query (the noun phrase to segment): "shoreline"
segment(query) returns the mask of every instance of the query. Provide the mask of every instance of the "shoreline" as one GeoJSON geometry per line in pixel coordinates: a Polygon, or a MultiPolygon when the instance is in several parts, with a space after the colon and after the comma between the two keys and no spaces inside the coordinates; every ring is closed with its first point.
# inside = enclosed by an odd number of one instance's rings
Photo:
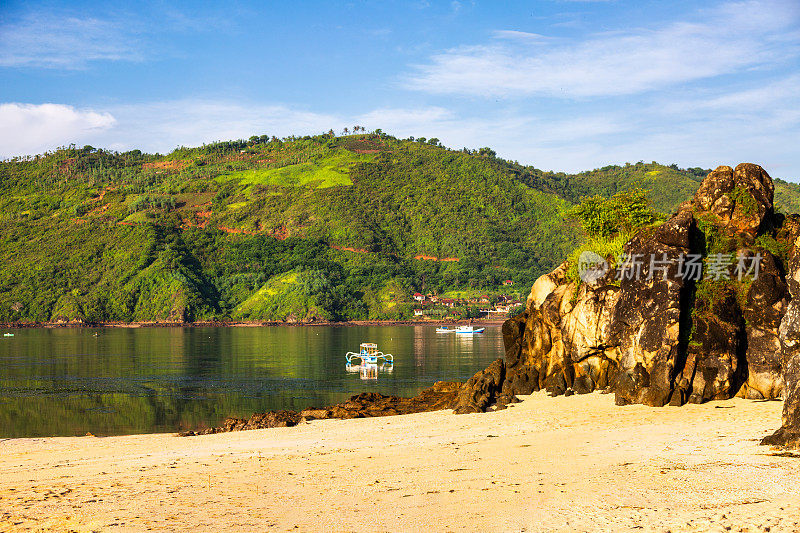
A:
{"type": "Polygon", "coordinates": [[[93,323],[67,322],[58,323],[44,322],[20,323],[0,323],[0,328],[7,329],[47,329],[70,328],[156,328],[179,327],[184,328],[207,327],[267,327],[284,326],[288,327],[321,326],[350,327],[355,326],[410,326],[426,325],[431,326],[477,324],[488,326],[502,325],[508,318],[492,319],[454,320],[410,320],[402,321],[380,320],[330,322],[324,321],[313,322],[225,321],[166,322],[115,322],[93,323]]]}
{"type": "Polygon", "coordinates": [[[643,530],[704,531],[711,529],[794,531],[800,527],[800,495],[792,489],[800,484],[800,454],[778,454],[757,442],[780,421],[781,403],[734,399],[673,409],[615,405],[613,396],[596,393],[553,398],[540,391],[503,411],[462,415],[441,411],[375,418],[311,421],[294,427],[232,432],[183,439],[168,433],[113,437],[71,437],[25,438],[0,441],[0,496],[5,504],[0,516],[0,531],[60,530],[171,531],[206,530],[462,531],[643,530]]]}

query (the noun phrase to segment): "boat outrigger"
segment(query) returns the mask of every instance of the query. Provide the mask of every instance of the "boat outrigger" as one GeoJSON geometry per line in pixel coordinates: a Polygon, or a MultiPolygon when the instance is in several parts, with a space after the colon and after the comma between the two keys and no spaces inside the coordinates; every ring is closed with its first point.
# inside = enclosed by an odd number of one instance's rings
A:
{"type": "Polygon", "coordinates": [[[354,360],[359,359],[362,364],[377,364],[380,359],[387,364],[393,364],[393,354],[385,354],[382,352],[378,351],[377,344],[373,343],[360,343],[360,352],[347,352],[346,357],[347,363],[352,364],[354,360]]]}
{"type": "Polygon", "coordinates": [[[479,334],[484,332],[486,328],[482,327],[476,328],[470,325],[460,326],[454,330],[456,334],[479,334]]]}

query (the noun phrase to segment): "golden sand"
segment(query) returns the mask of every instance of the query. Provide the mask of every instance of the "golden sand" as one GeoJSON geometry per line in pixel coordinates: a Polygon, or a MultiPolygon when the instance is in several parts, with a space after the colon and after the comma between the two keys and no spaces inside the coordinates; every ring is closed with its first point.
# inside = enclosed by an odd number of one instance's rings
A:
{"type": "Polygon", "coordinates": [[[793,531],[800,528],[800,458],[759,446],[757,441],[780,425],[781,403],[734,400],[678,408],[615,407],[613,396],[598,394],[551,398],[540,392],[501,412],[456,416],[447,411],[368,419],[314,421],[301,426],[183,438],[162,434],[102,438],[92,437],[0,440],[0,531],[54,530],[59,531],[213,531],[545,531],[696,530],[793,531]]]}

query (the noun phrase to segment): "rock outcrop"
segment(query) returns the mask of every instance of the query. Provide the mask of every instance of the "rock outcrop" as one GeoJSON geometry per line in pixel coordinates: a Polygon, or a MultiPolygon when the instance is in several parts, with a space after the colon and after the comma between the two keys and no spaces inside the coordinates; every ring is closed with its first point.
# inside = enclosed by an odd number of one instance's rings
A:
{"type": "Polygon", "coordinates": [[[747,235],[754,238],[763,227],[764,222],[772,216],[774,187],[773,181],[764,169],[757,165],[743,162],[734,169],[727,166],[720,166],[705,178],[696,192],[692,202],[699,214],[711,213],[720,221],[723,227],[736,234],[747,235]]]}
{"type": "MultiPolygon", "coordinates": [[[[788,306],[790,296],[780,260],[766,251],[762,256],[760,276],[753,282],[747,294],[747,298],[743,311],[743,317],[747,325],[745,329],[747,349],[746,356],[747,367],[746,380],[739,394],[747,399],[764,399],[779,398],[784,387],[782,343],[779,334],[779,328],[788,306]]],[[[790,224],[783,222],[784,229],[790,224]]]]}
{"type": "Polygon", "coordinates": [[[225,432],[280,427],[291,427],[308,420],[336,418],[343,419],[388,416],[455,408],[458,404],[457,399],[465,384],[458,382],[437,382],[432,386],[426,389],[416,396],[411,398],[384,395],[377,393],[363,393],[353,396],[345,402],[324,408],[309,408],[300,412],[284,410],[253,414],[249,419],[235,418],[227,418],[220,427],[186,431],[178,434],[182,436],[192,436],[225,432]]]}
{"type": "MultiPolygon", "coordinates": [[[[800,293],[800,240],[800,217],[786,217],[773,213],[773,181],[759,165],[741,164],[734,169],[723,165],[709,174],[691,201],[684,203],[664,224],[642,230],[623,247],[627,261],[578,282],[568,275],[570,265],[565,263],[535,282],[523,313],[504,323],[504,379],[494,400],[498,407],[511,403],[516,395],[543,389],[554,395],[603,391],[615,394],[618,405],[637,403],[653,406],[680,405],[740,396],[753,399],[779,399],[786,392],[788,398],[781,439],[790,441],[800,435],[800,304],[791,298],[800,293]]],[[[486,404],[484,393],[469,409],[486,404]]],[[[481,390],[497,390],[495,382],[481,390]]],[[[497,361],[491,376],[500,374],[497,361]]]]}
{"type": "Polygon", "coordinates": [[[460,388],[453,407],[456,414],[483,412],[495,401],[504,381],[505,375],[505,366],[502,359],[497,359],[484,370],[477,373],[460,388]]]}
{"type": "Polygon", "coordinates": [[[630,257],[643,259],[640,266],[621,270],[620,295],[609,315],[610,321],[606,346],[613,347],[613,357],[619,369],[616,375],[612,377],[618,404],[639,403],[661,407],[671,401],[674,390],[676,371],[682,368],[681,359],[685,358],[685,349],[679,345],[681,316],[685,311],[686,283],[677,273],[681,257],[690,252],[690,234],[694,227],[691,209],[684,208],[654,231],[652,237],[642,232],[625,245],[625,251],[630,257]]]}
{"type": "Polygon", "coordinates": [[[785,386],[785,400],[781,428],[775,433],[762,440],[761,444],[800,448],[800,216],[794,215],[785,221],[787,243],[789,248],[786,280],[791,299],[780,322],[778,335],[782,350],[782,361],[785,386]]]}

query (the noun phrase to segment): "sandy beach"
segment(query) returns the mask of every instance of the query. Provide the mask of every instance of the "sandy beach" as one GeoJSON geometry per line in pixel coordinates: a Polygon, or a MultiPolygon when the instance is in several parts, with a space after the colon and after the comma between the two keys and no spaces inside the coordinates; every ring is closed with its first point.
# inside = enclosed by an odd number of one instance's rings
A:
{"type": "Polygon", "coordinates": [[[539,392],[504,411],[456,416],[447,411],[368,419],[312,421],[299,426],[184,438],[163,434],[99,438],[95,437],[15,439],[0,441],[0,531],[274,530],[279,531],[617,531],[623,530],[696,531],[796,531],[800,526],[800,456],[778,453],[758,445],[758,440],[779,426],[782,403],[736,399],[678,408],[616,407],[612,395],[596,394],[550,398],[539,392]]]}

